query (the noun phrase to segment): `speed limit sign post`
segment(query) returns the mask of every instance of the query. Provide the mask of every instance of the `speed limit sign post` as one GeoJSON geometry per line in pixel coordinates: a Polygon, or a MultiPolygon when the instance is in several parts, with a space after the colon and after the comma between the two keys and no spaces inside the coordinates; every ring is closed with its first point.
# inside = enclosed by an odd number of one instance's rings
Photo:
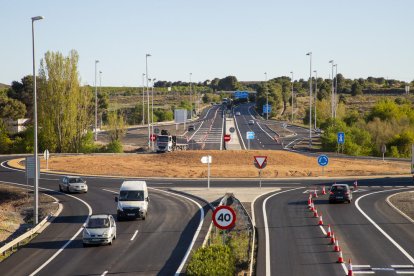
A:
{"type": "Polygon", "coordinates": [[[220,229],[223,230],[227,230],[233,227],[234,227],[236,220],[236,214],[234,210],[231,207],[227,206],[219,206],[214,210],[212,219],[215,226],[220,229]]]}

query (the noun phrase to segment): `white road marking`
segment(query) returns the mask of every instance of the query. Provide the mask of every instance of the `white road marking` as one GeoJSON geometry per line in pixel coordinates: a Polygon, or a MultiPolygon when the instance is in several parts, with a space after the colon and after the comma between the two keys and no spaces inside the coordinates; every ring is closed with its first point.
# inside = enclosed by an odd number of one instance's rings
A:
{"type": "Polygon", "coordinates": [[[138,233],[138,230],[136,230],[134,234],[130,240],[133,241],[138,233]]]}
{"type": "Polygon", "coordinates": [[[348,269],[345,263],[342,263],[341,266],[343,269],[345,273],[346,276],[348,273],[348,269]]]}
{"type": "Polygon", "coordinates": [[[358,265],[356,264],[354,265],[355,264],[351,265],[355,268],[371,268],[371,266],[369,265],[358,265]]]}
{"type": "Polygon", "coordinates": [[[327,234],[327,233],[321,224],[320,227],[321,230],[325,237],[327,234]]]}
{"type": "Polygon", "coordinates": [[[353,274],[375,274],[375,272],[373,271],[353,271],[353,274]]]}
{"type": "Polygon", "coordinates": [[[282,193],[286,193],[287,192],[304,188],[305,187],[297,187],[299,188],[295,188],[279,192],[272,195],[271,195],[265,199],[262,206],[262,210],[264,218],[265,241],[266,245],[265,244],[266,260],[266,275],[271,275],[270,264],[270,244],[269,239],[270,241],[269,234],[269,230],[267,217],[266,206],[267,201],[272,197],[273,197],[282,193]]]}
{"type": "Polygon", "coordinates": [[[414,271],[398,271],[397,269],[396,274],[414,274],[414,271]]]}
{"type": "Polygon", "coordinates": [[[414,268],[414,265],[391,265],[391,267],[396,268],[414,268]]]}
{"type": "MultiPolygon", "coordinates": [[[[366,194],[360,197],[355,201],[355,205],[362,215],[376,228],[402,253],[410,260],[410,262],[414,264],[414,258],[403,248],[390,236],[379,226],[361,209],[359,205],[359,201],[363,198],[370,195],[385,192],[390,192],[388,191],[376,191],[378,192],[374,192],[366,194]]],[[[397,189],[400,190],[402,189],[397,189]]]]}
{"type": "Polygon", "coordinates": [[[105,276],[108,272],[109,271],[104,271],[102,275],[100,276],[105,276]]]}
{"type": "Polygon", "coordinates": [[[109,192],[111,192],[117,194],[119,193],[116,191],[106,189],[102,188],[102,190],[109,192]]]}
{"type": "Polygon", "coordinates": [[[172,185],[175,183],[167,183],[169,182],[165,183],[158,182],[160,183],[152,182],[148,182],[148,184],[161,185],[172,185]]]}

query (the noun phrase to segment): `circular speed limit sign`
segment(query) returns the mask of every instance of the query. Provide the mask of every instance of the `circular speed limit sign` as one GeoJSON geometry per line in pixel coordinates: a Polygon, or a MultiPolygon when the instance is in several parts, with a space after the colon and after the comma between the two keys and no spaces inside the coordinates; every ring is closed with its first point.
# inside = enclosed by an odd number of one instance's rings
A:
{"type": "Polygon", "coordinates": [[[216,208],[213,213],[213,221],[214,225],[220,229],[225,230],[232,228],[235,224],[236,220],[236,215],[234,211],[231,207],[227,206],[221,206],[217,208],[216,208]]]}

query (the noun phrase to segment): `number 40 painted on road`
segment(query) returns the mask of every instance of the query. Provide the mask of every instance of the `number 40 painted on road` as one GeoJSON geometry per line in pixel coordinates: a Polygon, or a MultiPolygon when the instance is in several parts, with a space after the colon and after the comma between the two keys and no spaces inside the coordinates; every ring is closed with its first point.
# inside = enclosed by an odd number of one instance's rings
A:
{"type": "Polygon", "coordinates": [[[220,206],[215,209],[213,213],[213,221],[214,225],[220,229],[225,230],[229,229],[233,227],[234,227],[236,220],[236,215],[234,211],[231,207],[227,206],[220,206]]]}

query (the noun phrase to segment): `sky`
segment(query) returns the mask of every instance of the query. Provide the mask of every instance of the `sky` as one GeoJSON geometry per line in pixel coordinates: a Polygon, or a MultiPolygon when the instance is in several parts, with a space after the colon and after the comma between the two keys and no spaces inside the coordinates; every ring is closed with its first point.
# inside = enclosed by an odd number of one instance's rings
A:
{"type": "Polygon", "coordinates": [[[102,86],[142,86],[142,75],[145,71],[145,56],[148,52],[148,76],[157,80],[178,81],[189,81],[191,72],[193,82],[233,75],[242,81],[253,81],[264,80],[266,71],[268,79],[280,76],[289,76],[292,70],[295,79],[308,78],[310,73],[310,59],[306,52],[312,52],[312,71],[316,70],[319,77],[329,78],[331,73],[330,59],[338,63],[338,73],[342,73],[346,78],[364,78],[371,76],[410,81],[414,79],[414,37],[413,33],[414,19],[414,1],[408,0],[328,0],[282,0],[211,0],[207,1],[171,0],[153,0],[149,1],[135,0],[112,1],[106,0],[37,0],[22,0],[18,1],[0,0],[0,83],[8,84],[32,73],[31,17],[41,15],[46,19],[35,22],[36,68],[40,66],[40,60],[47,51],[58,51],[67,56],[73,48],[79,53],[79,72],[82,84],[95,85],[95,60],[99,60],[98,71],[102,71],[102,86]]]}

